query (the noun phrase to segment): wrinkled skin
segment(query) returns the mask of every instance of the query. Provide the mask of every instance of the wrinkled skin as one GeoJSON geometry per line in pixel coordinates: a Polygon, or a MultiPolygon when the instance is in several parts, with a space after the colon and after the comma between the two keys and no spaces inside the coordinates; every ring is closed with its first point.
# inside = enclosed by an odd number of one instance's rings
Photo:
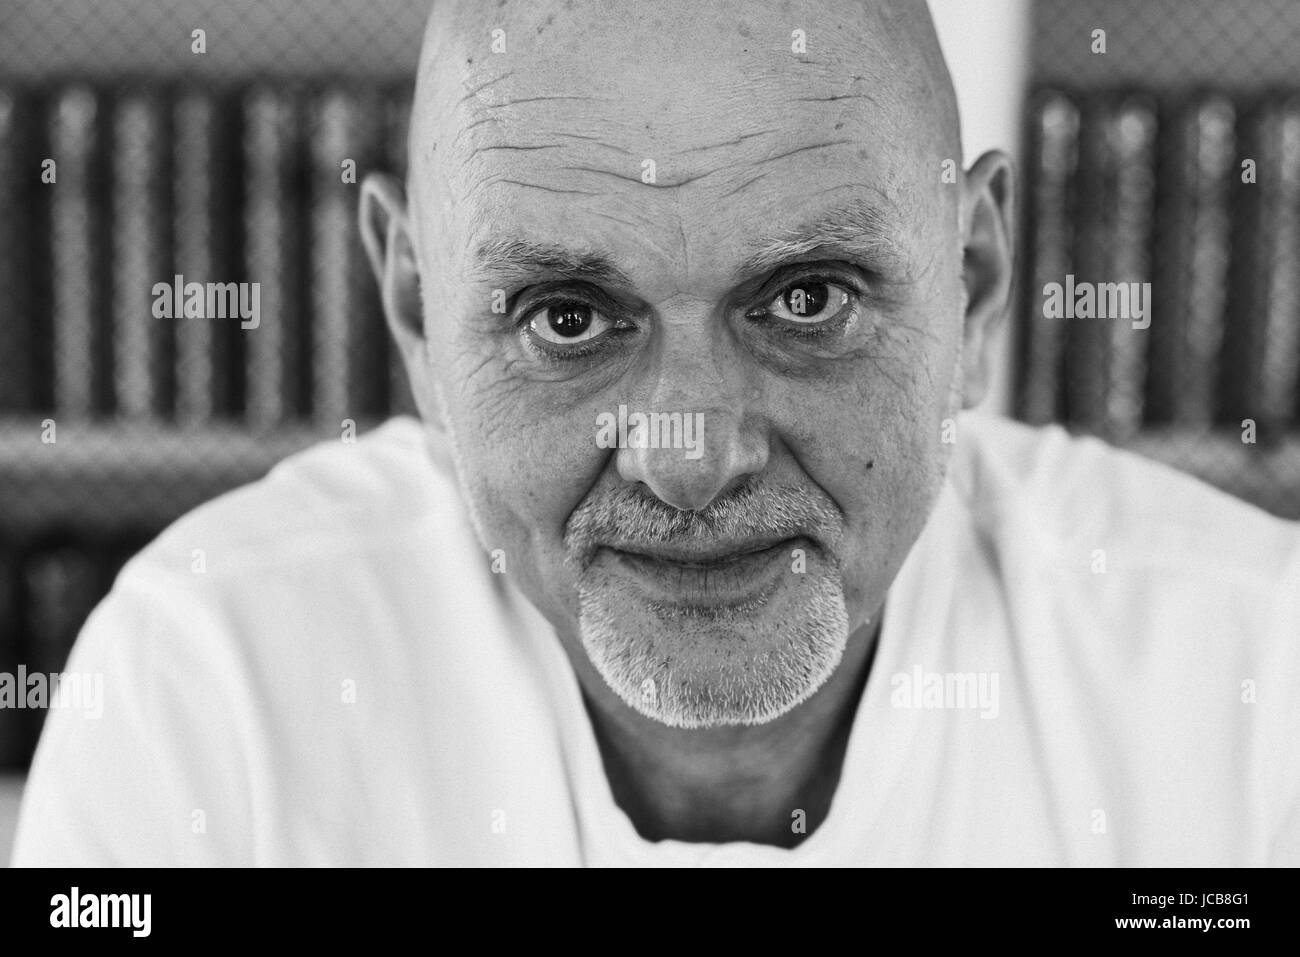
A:
{"type": "MultiPolygon", "coordinates": [[[[506,553],[510,578],[553,624],[583,688],[616,798],[645,837],[790,843],[790,807],[806,808],[811,832],[827,810],[888,588],[931,511],[952,448],[941,441],[944,420],[981,399],[987,384],[987,336],[1007,305],[1011,265],[1011,170],[1004,154],[990,153],[946,183],[942,164],[962,156],[951,89],[925,8],[919,3],[674,3],[438,5],[426,37],[413,120],[409,195],[391,178],[373,174],[363,186],[362,228],[423,420],[456,469],[482,545],[506,553]],[[838,528],[809,538],[809,574],[838,574],[848,626],[830,677],[760,721],[674,728],[611,686],[584,647],[579,600],[582,563],[571,560],[564,533],[576,509],[629,485],[666,510],[700,513],[747,485],[794,489],[838,515],[838,528]],[[671,449],[600,448],[594,440],[596,418],[622,404],[634,409],[703,412],[706,437],[698,459],[671,449]],[[483,243],[525,240],[604,259],[616,274],[576,285],[553,271],[522,273],[483,265],[474,255],[483,243]],[[848,293],[850,320],[810,336],[802,323],[771,320],[772,303],[811,273],[848,293]],[[541,291],[585,300],[588,338],[569,343],[532,310],[541,291]],[[774,239],[839,226],[857,242],[796,247],[796,254],[750,275],[741,268],[774,239]],[[790,52],[795,29],[806,32],[807,53],[790,52]],[[505,52],[492,52],[492,29],[504,29],[505,52]],[[503,290],[509,308],[494,313],[494,290],[503,290]]],[[[718,642],[708,629],[670,634],[637,593],[638,579],[607,556],[604,587],[622,629],[699,677],[723,674],[718,642]]],[[[779,621],[804,609],[797,576],[788,573],[773,588],[781,616],[730,617],[728,634],[743,634],[757,661],[782,638],[779,621]]],[[[681,601],[712,601],[707,585],[681,601]]]]}

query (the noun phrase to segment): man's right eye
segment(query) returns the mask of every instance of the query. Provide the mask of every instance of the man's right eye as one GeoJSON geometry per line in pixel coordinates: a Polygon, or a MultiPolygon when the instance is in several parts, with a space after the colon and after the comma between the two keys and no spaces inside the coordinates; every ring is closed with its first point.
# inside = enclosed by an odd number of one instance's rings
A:
{"type": "Polygon", "coordinates": [[[539,339],[548,344],[562,346],[573,345],[599,338],[617,324],[589,304],[578,300],[559,300],[533,308],[526,321],[527,328],[539,339]]]}

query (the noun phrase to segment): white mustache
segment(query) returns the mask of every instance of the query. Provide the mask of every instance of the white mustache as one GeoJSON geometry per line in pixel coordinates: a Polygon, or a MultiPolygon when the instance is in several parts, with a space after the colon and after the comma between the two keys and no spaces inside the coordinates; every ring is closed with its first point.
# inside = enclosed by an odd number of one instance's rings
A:
{"type": "Polygon", "coordinates": [[[800,487],[765,485],[753,481],[699,510],[677,510],[636,486],[620,485],[583,501],[567,520],[564,540],[571,557],[585,563],[595,548],[604,543],[661,545],[737,541],[810,536],[832,551],[843,536],[843,515],[832,503],[800,487]]]}

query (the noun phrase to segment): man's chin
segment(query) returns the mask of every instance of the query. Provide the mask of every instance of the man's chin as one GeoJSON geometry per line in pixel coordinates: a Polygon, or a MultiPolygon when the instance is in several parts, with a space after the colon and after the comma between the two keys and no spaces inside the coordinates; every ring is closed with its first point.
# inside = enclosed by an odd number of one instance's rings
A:
{"type": "Polygon", "coordinates": [[[609,687],[634,711],[671,727],[690,728],[762,724],[782,716],[811,696],[829,677],[842,658],[850,631],[842,581],[837,569],[809,548],[801,569],[792,572],[789,548],[778,565],[761,554],[735,568],[711,569],[706,577],[690,567],[680,574],[638,557],[604,551],[586,569],[579,584],[579,629],[586,653],[609,687]]]}

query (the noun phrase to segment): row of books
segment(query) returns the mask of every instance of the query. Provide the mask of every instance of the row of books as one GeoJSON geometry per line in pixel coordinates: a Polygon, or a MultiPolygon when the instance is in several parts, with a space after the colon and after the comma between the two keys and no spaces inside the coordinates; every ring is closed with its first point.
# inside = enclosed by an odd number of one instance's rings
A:
{"type": "Polygon", "coordinates": [[[73,83],[44,88],[0,86],[0,310],[0,414],[49,412],[65,419],[141,421],[194,425],[231,419],[259,429],[299,420],[368,419],[411,407],[356,226],[360,180],[374,168],[404,175],[410,90],[379,85],[252,85],[244,87],[101,86],[73,83]]]}
{"type": "Polygon", "coordinates": [[[10,547],[0,550],[0,706],[0,770],[24,768],[31,758],[47,708],[39,705],[49,705],[48,686],[35,698],[36,682],[17,680],[39,674],[47,676],[63,670],[74,641],[91,610],[107,592],[122,563],[145,541],[139,534],[119,538],[90,540],[81,537],[57,536],[19,548],[10,547]],[[25,693],[21,702],[15,695],[25,693]]]}
{"type": "Polygon", "coordinates": [[[1275,93],[1243,103],[1224,93],[1207,92],[1170,99],[1141,92],[1079,94],[1044,88],[1030,98],[1027,150],[1025,297],[1020,321],[1017,414],[1030,422],[1065,421],[1076,429],[1122,440],[1149,426],[1202,430],[1254,420],[1261,439],[1300,429],[1300,94],[1275,93]],[[1125,307],[1128,314],[1115,317],[1103,305],[1125,307]]]}

